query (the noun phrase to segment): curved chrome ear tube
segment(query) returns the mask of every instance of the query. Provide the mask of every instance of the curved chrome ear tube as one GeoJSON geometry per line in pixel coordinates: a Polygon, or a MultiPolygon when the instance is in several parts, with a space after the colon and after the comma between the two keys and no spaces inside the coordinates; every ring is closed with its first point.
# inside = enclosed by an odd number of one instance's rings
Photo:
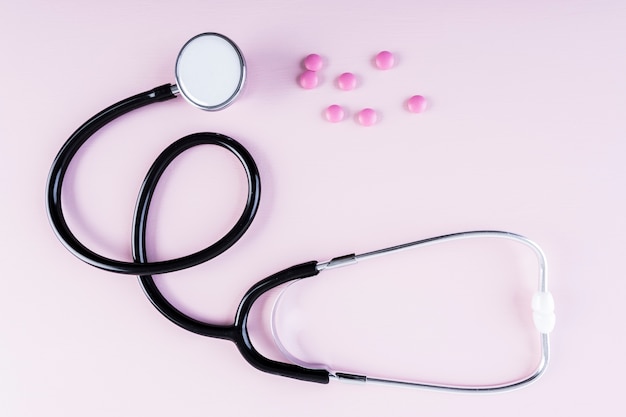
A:
{"type": "Polygon", "coordinates": [[[522,244],[533,250],[536,255],[539,267],[538,288],[529,307],[529,314],[532,310],[534,323],[540,335],[541,358],[537,367],[532,373],[518,380],[488,385],[451,385],[389,379],[343,372],[339,370],[330,369],[325,364],[316,364],[304,362],[290,353],[281,341],[277,330],[276,317],[276,312],[283,296],[288,287],[277,297],[272,311],[271,324],[271,330],[276,345],[286,358],[293,363],[304,368],[319,368],[326,369],[329,373],[330,378],[343,382],[379,384],[447,391],[462,392],[493,392],[513,390],[525,386],[539,378],[545,371],[549,362],[550,354],[549,333],[553,330],[555,322],[554,303],[552,296],[548,291],[547,274],[547,261],[542,249],[534,242],[520,235],[508,232],[498,231],[469,231],[430,238],[357,255],[353,254],[334,258],[326,262],[318,263],[316,267],[318,271],[322,272],[326,270],[350,265],[370,259],[412,249],[456,240],[478,238],[495,238],[512,240],[522,244]]]}

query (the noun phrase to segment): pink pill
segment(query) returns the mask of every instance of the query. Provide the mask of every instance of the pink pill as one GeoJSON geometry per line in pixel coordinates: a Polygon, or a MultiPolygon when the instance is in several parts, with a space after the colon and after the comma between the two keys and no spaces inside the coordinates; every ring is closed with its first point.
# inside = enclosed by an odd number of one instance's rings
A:
{"type": "Polygon", "coordinates": [[[316,54],[308,54],[310,55],[306,56],[303,62],[306,69],[312,71],[318,71],[322,68],[323,62],[323,61],[320,55],[316,54]]]}
{"type": "Polygon", "coordinates": [[[413,95],[407,102],[407,107],[410,112],[415,113],[419,113],[423,112],[426,108],[427,103],[425,98],[423,96],[419,95],[413,95]]]}
{"type": "Polygon", "coordinates": [[[378,117],[376,111],[370,108],[365,108],[358,113],[357,117],[360,124],[364,126],[370,126],[374,125],[377,121],[378,117]]]}
{"type": "Polygon", "coordinates": [[[326,118],[329,122],[336,123],[342,121],[344,117],[344,111],[342,107],[338,105],[331,105],[326,109],[325,114],[326,118]]]}
{"type": "Polygon", "coordinates": [[[339,88],[346,91],[354,89],[356,85],[356,79],[355,75],[349,72],[347,72],[340,75],[337,80],[337,84],[339,88]]]}
{"type": "Polygon", "coordinates": [[[395,61],[394,56],[391,52],[387,51],[381,51],[376,55],[375,59],[375,63],[378,68],[382,70],[387,70],[393,67],[395,61]]]}
{"type": "Polygon", "coordinates": [[[308,70],[304,72],[299,76],[298,81],[301,87],[305,89],[311,89],[315,88],[318,84],[318,78],[316,72],[308,70]]]}

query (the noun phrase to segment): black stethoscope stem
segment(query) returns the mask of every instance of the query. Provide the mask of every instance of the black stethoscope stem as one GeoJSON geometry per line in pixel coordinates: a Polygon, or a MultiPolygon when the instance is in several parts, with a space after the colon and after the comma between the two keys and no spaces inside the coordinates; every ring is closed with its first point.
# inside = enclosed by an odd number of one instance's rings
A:
{"type": "MultiPolygon", "coordinates": [[[[62,147],[54,160],[48,177],[46,202],[49,220],[57,236],[64,246],[77,257],[87,263],[98,268],[116,273],[136,275],[168,273],[197,265],[215,257],[229,248],[245,233],[255,216],[260,199],[260,177],[254,160],[245,148],[237,142],[223,135],[212,133],[194,134],[192,138],[176,142],[166,149],[152,167],[149,175],[157,175],[157,181],[168,163],[188,147],[203,143],[220,146],[235,154],[245,169],[248,180],[248,197],[243,213],[231,231],[214,244],[193,254],[169,260],[141,263],[122,261],[108,258],[92,251],[76,238],[66,222],[61,202],[63,180],[72,159],[83,144],[97,131],[111,121],[131,111],[147,105],[175,98],[174,86],[167,84],[128,98],[109,107],[92,117],[74,132],[62,147]]],[[[145,209],[145,202],[139,201],[139,210],[145,209]]]]}
{"type": "Polygon", "coordinates": [[[274,374],[319,383],[328,383],[330,378],[328,371],[321,369],[311,369],[266,358],[255,349],[250,339],[247,328],[248,317],[253,304],[262,294],[284,283],[318,274],[317,262],[313,261],[285,269],[255,284],[244,296],[239,305],[233,325],[219,325],[203,322],[188,316],[172,305],[159,290],[151,275],[172,272],[194,266],[218,256],[237,242],[247,230],[255,217],[260,201],[260,176],[254,159],[242,145],[233,139],[217,133],[195,133],[179,139],[162,151],[150,168],[141,186],[134,213],[132,243],[133,262],[119,261],[102,256],[89,249],[76,238],[69,228],[64,216],[61,201],[63,181],[69,165],[79,149],[94,133],[111,121],[131,111],[150,104],[175,98],[178,90],[174,85],[166,84],[116,103],[91,118],[71,135],[55,158],[48,177],[46,202],[49,220],[58,238],[69,251],[88,264],[111,272],[138,275],[140,284],[145,294],[158,311],[175,324],[189,331],[205,336],[229,340],[235,343],[244,358],[257,369],[274,374]],[[185,151],[197,145],[215,145],[225,148],[238,158],[246,173],[248,185],[246,204],[240,217],[231,230],[211,246],[190,255],[169,260],[152,262],[147,260],[146,239],[146,229],[150,204],[159,180],[171,162],[185,151]]]}

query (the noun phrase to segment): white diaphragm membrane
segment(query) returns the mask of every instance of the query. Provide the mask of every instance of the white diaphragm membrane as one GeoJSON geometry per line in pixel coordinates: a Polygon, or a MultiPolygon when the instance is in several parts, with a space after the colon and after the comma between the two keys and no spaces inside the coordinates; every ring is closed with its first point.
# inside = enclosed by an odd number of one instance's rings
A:
{"type": "Polygon", "coordinates": [[[183,97],[193,105],[205,110],[212,111],[220,110],[231,104],[241,91],[245,82],[246,74],[245,61],[241,52],[234,42],[222,35],[215,33],[206,33],[195,36],[185,44],[179,54],[176,62],[175,75],[178,88],[183,97]]]}

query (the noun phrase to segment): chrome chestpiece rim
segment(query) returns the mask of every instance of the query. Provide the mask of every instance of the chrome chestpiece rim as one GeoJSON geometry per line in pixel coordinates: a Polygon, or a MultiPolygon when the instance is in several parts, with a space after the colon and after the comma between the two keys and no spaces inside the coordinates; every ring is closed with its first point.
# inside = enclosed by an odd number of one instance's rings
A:
{"type": "Polygon", "coordinates": [[[204,110],[213,111],[221,110],[231,104],[241,92],[246,80],[246,67],[243,55],[235,43],[225,36],[215,33],[205,33],[196,36],[188,41],[181,50],[176,60],[175,74],[178,90],[185,99],[193,105],[204,110]]]}

